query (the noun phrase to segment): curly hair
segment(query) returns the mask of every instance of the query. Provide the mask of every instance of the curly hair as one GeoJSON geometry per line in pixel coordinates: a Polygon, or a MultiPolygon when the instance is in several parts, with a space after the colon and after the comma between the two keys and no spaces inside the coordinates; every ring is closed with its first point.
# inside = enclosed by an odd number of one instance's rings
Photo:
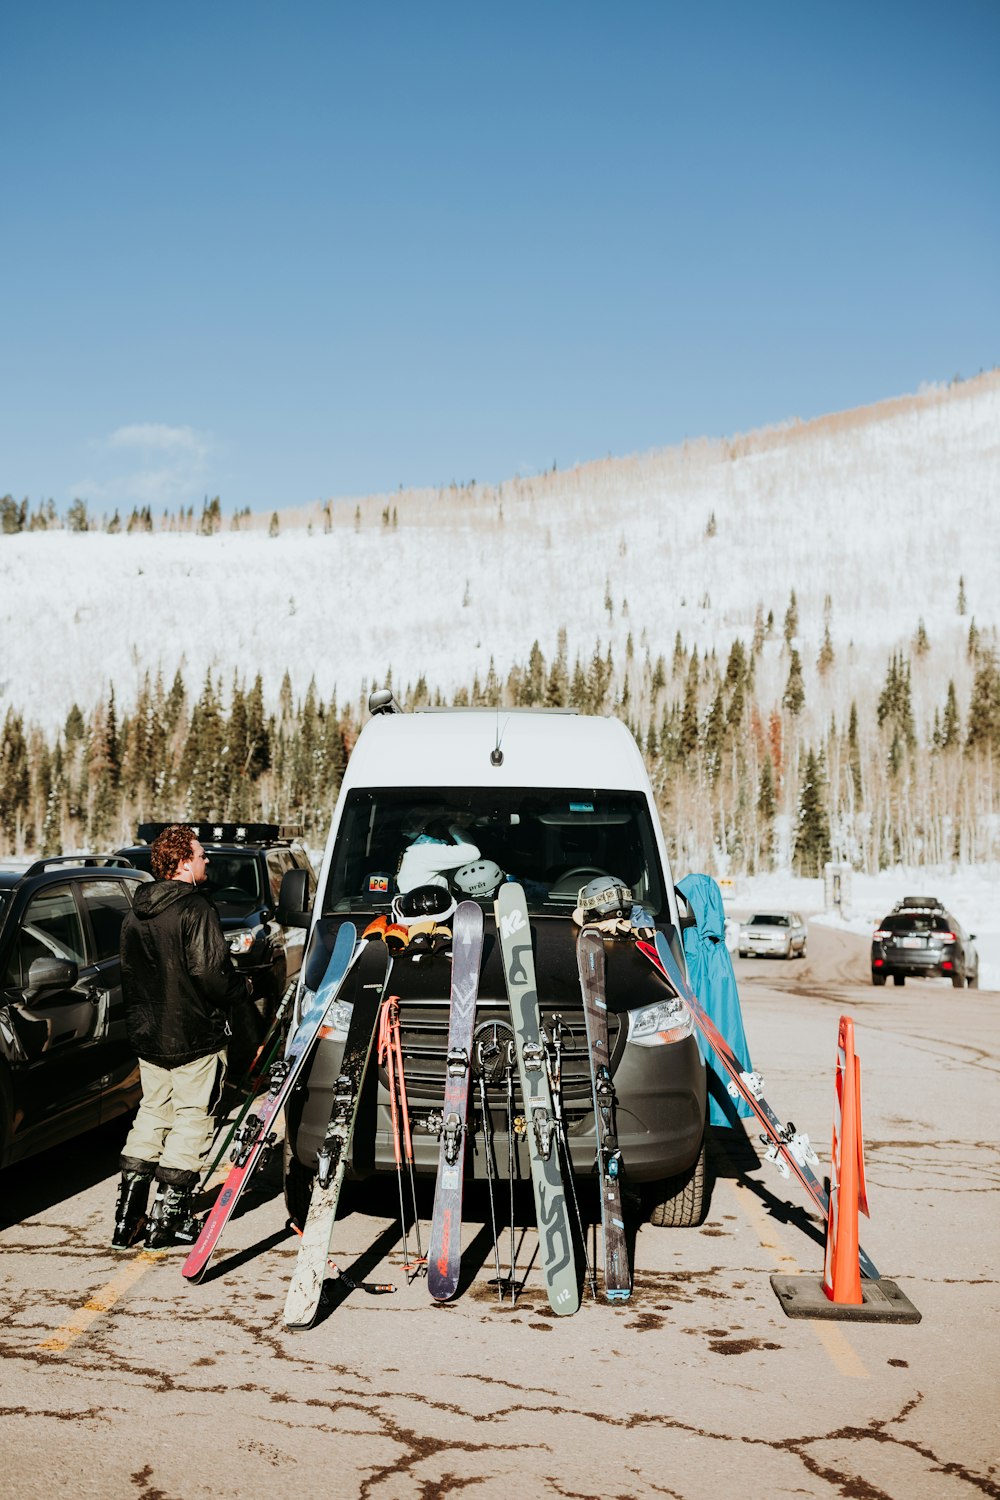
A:
{"type": "Polygon", "coordinates": [[[194,836],[190,826],[174,824],[167,827],[155,838],[151,847],[151,865],[154,878],[162,880],[172,878],[179,864],[192,857],[194,836]]]}

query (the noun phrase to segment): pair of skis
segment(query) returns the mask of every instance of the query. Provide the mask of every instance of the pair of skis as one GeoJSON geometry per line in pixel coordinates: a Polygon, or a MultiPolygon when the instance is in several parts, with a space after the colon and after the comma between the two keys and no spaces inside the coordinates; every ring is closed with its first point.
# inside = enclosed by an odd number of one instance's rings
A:
{"type": "MultiPolygon", "coordinates": [[[[765,1156],[774,1162],[785,1177],[793,1173],[825,1221],[829,1216],[829,1197],[822,1183],[811,1168],[819,1163],[806,1135],[796,1132],[792,1123],[783,1124],[763,1095],[763,1081],[759,1073],[745,1073],[728,1043],[698,1000],[676,961],[664,934],[657,931],[654,944],[638,939],[637,946],[653,964],[688,1008],[701,1034],[714,1051],[729,1075],[729,1092],[735,1098],[742,1098],[750,1108],[762,1128],[761,1142],[766,1146],[765,1156]]],[[[877,1280],[880,1275],[870,1256],[859,1246],[860,1270],[866,1278],[877,1280]]]]}
{"type": "Polygon", "coordinates": [[[346,921],[338,931],[333,951],[322,984],[311,999],[289,1041],[284,1057],[272,1065],[267,1093],[255,1112],[246,1116],[235,1135],[232,1153],[233,1165],[182,1268],[182,1273],[189,1281],[198,1282],[203,1278],[220,1236],[231,1218],[246,1185],[256,1169],[266,1161],[278,1138],[270,1127],[289,1096],[303,1069],[329,1009],[335,1001],[353,962],[365,945],[359,945],[354,925],[346,921]]]}
{"type": "MultiPolygon", "coordinates": [[[[550,1306],[559,1316],[573,1314],[579,1307],[580,1291],[566,1186],[568,1180],[583,1243],[562,1108],[559,1037],[550,1043],[542,1031],[527,910],[522,887],[509,881],[500,887],[494,908],[515,1037],[514,1050],[520,1084],[543,1275],[550,1306]]],[[[436,1300],[446,1300],[455,1294],[459,1278],[462,1191],[476,1003],[482,944],[482,912],[472,903],[463,903],[455,913],[451,1009],[439,1165],[428,1267],[429,1291],[436,1300]]],[[[620,1196],[620,1156],[615,1135],[604,982],[604,942],[598,931],[587,931],[580,948],[580,971],[591,1063],[605,1249],[605,1289],[609,1300],[625,1300],[631,1291],[620,1196]]],[[[491,1194],[492,1213],[492,1135],[483,1085],[481,1103],[491,1194]]]]}

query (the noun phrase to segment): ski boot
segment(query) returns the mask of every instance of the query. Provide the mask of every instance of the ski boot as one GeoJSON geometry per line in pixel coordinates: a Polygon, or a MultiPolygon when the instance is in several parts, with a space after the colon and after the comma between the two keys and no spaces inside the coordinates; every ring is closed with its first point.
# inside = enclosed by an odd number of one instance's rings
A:
{"type": "Polygon", "coordinates": [[[150,1187],[156,1164],[123,1155],[120,1162],[121,1177],[111,1244],[114,1249],[130,1248],[139,1238],[144,1223],[150,1187]]]}
{"type": "Polygon", "coordinates": [[[146,1226],[145,1245],[147,1249],[162,1248],[176,1244],[193,1244],[198,1237],[201,1225],[191,1212],[192,1195],[200,1177],[197,1172],[180,1169],[158,1167],[156,1173],[158,1188],[146,1226]]]}

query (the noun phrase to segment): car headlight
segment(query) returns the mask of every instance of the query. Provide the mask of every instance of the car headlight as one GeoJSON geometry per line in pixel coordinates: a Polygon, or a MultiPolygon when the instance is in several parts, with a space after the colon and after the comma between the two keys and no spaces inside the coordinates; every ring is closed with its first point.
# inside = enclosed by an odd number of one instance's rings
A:
{"type": "Polygon", "coordinates": [[[653,1005],[628,1012],[628,1042],[639,1046],[650,1047],[675,1043],[683,1040],[693,1034],[693,1017],[683,1001],[676,997],[666,997],[653,1005]]]}
{"type": "Polygon", "coordinates": [[[257,934],[253,929],[238,929],[231,931],[228,935],[229,949],[232,954],[240,956],[247,954],[252,950],[257,934]]]}

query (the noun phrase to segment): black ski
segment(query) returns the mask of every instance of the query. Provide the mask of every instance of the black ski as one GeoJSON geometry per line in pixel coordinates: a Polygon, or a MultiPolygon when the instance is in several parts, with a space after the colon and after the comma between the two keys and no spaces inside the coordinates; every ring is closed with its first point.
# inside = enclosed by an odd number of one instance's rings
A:
{"type": "Polygon", "coordinates": [[[605,1293],[608,1301],[625,1301],[631,1296],[631,1280],[621,1201],[621,1159],[614,1119],[614,1090],[611,1076],[605,986],[605,958],[603,933],[595,927],[583,927],[577,945],[578,966],[589,1050],[594,1114],[597,1163],[605,1260],[605,1293]]]}
{"type": "Polygon", "coordinates": [[[453,920],[452,967],[448,1046],[439,1157],[428,1260],[428,1288],[433,1299],[441,1301],[451,1298],[457,1290],[460,1268],[463,1183],[473,1040],[483,941],[483,912],[475,901],[463,901],[457,906],[453,920]]]}
{"type": "Polygon", "coordinates": [[[287,1328],[298,1330],[311,1326],[319,1310],[339,1198],[346,1170],[362,1086],[372,1048],[383,993],[391,965],[388,949],[382,942],[369,942],[358,964],[353,989],[353,1007],[339,1075],[334,1086],[334,1102],[330,1120],[317,1159],[317,1168],[308,1213],[282,1317],[287,1328]]]}

